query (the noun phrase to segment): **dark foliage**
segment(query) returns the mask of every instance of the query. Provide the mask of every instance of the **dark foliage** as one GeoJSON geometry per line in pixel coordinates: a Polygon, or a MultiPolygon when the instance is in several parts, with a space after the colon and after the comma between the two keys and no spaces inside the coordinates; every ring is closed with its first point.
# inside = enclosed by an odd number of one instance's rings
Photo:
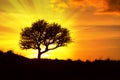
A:
{"type": "Polygon", "coordinates": [[[41,59],[40,63],[37,59],[28,59],[24,57],[15,54],[11,51],[5,52],[0,51],[0,80],[34,80],[120,80],[120,73],[119,75],[120,69],[120,61],[106,60],[97,60],[93,62],[88,61],[84,62],[80,61],[81,60],[75,61],[73,61],[69,59],[65,61],[66,60],[56,60],[58,59],[53,60],[45,59],[41,59]]]}
{"type": "Polygon", "coordinates": [[[48,23],[44,20],[38,20],[37,22],[33,23],[31,27],[24,27],[26,28],[22,29],[20,43],[20,47],[23,49],[30,49],[30,48],[34,49],[38,49],[38,59],[40,59],[41,54],[42,54],[50,50],[53,50],[57,48],[62,46],[66,46],[67,43],[71,42],[71,39],[69,34],[69,30],[66,28],[62,28],[61,25],[60,25],[56,23],[48,24],[50,23],[48,23]],[[55,46],[51,48],[50,46],[53,45],[55,46]],[[46,47],[44,48],[44,50],[42,46],[46,47]],[[44,51],[41,50],[43,49],[44,51]]]}

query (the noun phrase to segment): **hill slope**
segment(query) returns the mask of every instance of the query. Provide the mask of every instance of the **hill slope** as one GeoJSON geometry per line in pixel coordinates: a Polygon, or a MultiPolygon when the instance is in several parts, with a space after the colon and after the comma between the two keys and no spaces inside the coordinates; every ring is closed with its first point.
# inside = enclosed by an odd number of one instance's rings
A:
{"type": "Polygon", "coordinates": [[[43,80],[49,80],[47,79],[54,80],[120,80],[120,73],[119,75],[120,69],[120,61],[115,61],[107,60],[101,61],[103,60],[97,60],[93,62],[72,61],[70,60],[64,61],[66,60],[54,60],[44,59],[40,61],[39,61],[36,59],[28,59],[22,56],[17,55],[12,52],[13,51],[9,51],[5,53],[4,54],[1,50],[0,53],[0,80],[9,80],[7,79],[14,80],[19,80],[17,79],[24,80],[38,80],[36,79],[43,80]]]}

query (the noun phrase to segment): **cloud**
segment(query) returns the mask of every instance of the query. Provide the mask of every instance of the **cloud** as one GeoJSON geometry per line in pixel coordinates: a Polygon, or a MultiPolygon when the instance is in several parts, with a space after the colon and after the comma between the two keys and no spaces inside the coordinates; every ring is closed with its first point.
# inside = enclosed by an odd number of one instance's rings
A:
{"type": "Polygon", "coordinates": [[[1,32],[4,33],[14,33],[15,31],[15,30],[9,27],[4,26],[0,26],[0,34],[1,32]]]}
{"type": "Polygon", "coordinates": [[[108,14],[119,14],[120,16],[120,0],[51,0],[51,2],[55,9],[56,8],[60,10],[61,8],[65,10],[68,10],[72,8],[72,9],[76,9],[76,8],[80,10],[88,10],[86,9],[91,7],[94,8],[95,12],[95,13],[108,14]]]}
{"type": "MultiPolygon", "coordinates": [[[[92,26],[88,25],[90,26],[84,26],[85,29],[84,30],[90,31],[94,31],[99,32],[97,31],[106,32],[119,32],[120,34],[120,25],[96,25],[98,26],[94,25],[95,26],[91,25],[92,26]]],[[[119,36],[120,36],[120,35],[119,34],[119,36]]]]}
{"type": "Polygon", "coordinates": [[[111,13],[120,14],[120,0],[105,0],[107,5],[106,9],[102,12],[111,13]]]}
{"type": "Polygon", "coordinates": [[[68,9],[68,7],[67,3],[69,3],[65,1],[67,0],[51,0],[50,3],[51,3],[50,6],[56,11],[63,12],[67,7],[68,9]]]}

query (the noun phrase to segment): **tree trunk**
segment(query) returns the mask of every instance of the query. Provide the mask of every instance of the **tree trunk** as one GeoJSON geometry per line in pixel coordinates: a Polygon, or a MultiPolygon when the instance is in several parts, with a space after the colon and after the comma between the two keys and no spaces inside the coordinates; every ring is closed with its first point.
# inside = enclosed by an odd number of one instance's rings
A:
{"type": "Polygon", "coordinates": [[[38,60],[42,59],[41,58],[41,51],[38,47],[38,60]]]}

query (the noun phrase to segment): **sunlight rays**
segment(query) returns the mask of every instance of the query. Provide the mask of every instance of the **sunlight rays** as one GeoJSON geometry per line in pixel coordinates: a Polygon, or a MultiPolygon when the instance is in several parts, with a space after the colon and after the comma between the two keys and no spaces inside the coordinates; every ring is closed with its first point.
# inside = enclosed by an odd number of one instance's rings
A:
{"type": "Polygon", "coordinates": [[[119,0],[114,1],[112,0],[100,0],[102,1],[94,0],[0,0],[0,50],[4,50],[5,51],[11,49],[15,51],[15,53],[17,53],[26,57],[31,58],[37,58],[37,55],[38,51],[36,50],[26,50],[24,51],[19,48],[20,33],[22,28],[31,26],[31,24],[39,19],[43,19],[49,23],[51,23],[55,22],[59,24],[63,27],[66,27],[69,31],[70,29],[70,35],[72,39],[72,43],[68,44],[69,45],[65,47],[61,47],[55,50],[52,50],[42,55],[42,58],[47,58],[54,59],[58,58],[59,59],[67,59],[69,58],[74,60],[78,59],[85,60],[87,59],[92,60],[97,59],[101,57],[105,58],[109,56],[110,58],[115,59],[120,59],[120,54],[119,56],[120,50],[120,45],[119,47],[120,41],[120,23],[119,4],[119,0]],[[106,6],[108,8],[106,12],[98,12],[102,9],[103,10],[101,11],[106,10],[106,6]],[[104,3],[104,1],[106,1],[107,5],[102,3],[104,3]],[[114,15],[117,13],[119,15],[114,15]]]}
{"type": "MultiPolygon", "coordinates": [[[[37,58],[37,55],[38,51],[34,50],[26,50],[24,51],[20,50],[19,45],[19,37],[21,29],[28,26],[28,27],[31,26],[32,23],[39,19],[44,19],[51,23],[55,22],[59,24],[61,24],[62,27],[66,27],[70,30],[73,29],[71,25],[73,25],[73,20],[71,18],[67,19],[68,17],[63,15],[65,15],[65,12],[59,12],[54,11],[51,5],[50,1],[40,0],[9,0],[5,0],[7,1],[2,1],[1,4],[3,3],[5,5],[0,5],[2,11],[0,11],[0,16],[1,20],[0,25],[5,26],[14,30],[16,31],[14,33],[14,31],[9,34],[10,37],[5,38],[5,36],[1,37],[0,37],[1,39],[5,39],[5,41],[0,40],[2,43],[0,47],[5,46],[3,47],[7,46],[7,49],[11,49],[15,51],[16,53],[20,54],[29,58],[37,58]],[[43,6],[46,5],[48,6],[43,6]],[[11,45],[13,46],[10,46],[11,45]]],[[[56,59],[54,58],[66,59],[67,57],[67,56],[71,55],[73,49],[72,48],[70,49],[67,47],[62,47],[64,48],[55,49],[57,50],[50,51],[42,55],[42,58],[47,58],[56,59]]],[[[8,35],[4,29],[2,34],[8,35]]]]}

